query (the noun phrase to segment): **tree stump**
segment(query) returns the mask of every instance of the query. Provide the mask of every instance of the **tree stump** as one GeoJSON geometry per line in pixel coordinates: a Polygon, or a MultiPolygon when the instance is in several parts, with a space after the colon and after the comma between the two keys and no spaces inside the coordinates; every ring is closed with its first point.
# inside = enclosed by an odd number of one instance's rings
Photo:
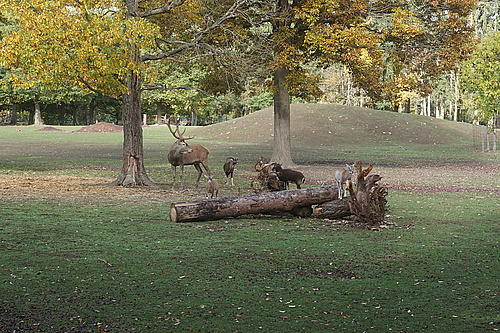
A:
{"type": "Polygon", "coordinates": [[[276,173],[271,171],[271,166],[273,165],[268,162],[264,163],[263,157],[259,157],[259,158],[254,166],[254,171],[259,173],[257,178],[260,183],[260,187],[258,188],[254,187],[253,181],[250,186],[254,193],[261,193],[268,192],[286,190],[284,182],[280,181],[276,173]]]}
{"type": "Polygon", "coordinates": [[[369,227],[375,227],[383,224],[386,212],[386,207],[387,201],[386,197],[387,193],[387,188],[378,184],[382,177],[378,175],[368,175],[371,171],[373,167],[371,164],[364,170],[362,170],[362,161],[356,161],[357,180],[356,189],[354,189],[353,182],[347,181],[346,185],[350,194],[349,203],[350,210],[354,217],[354,222],[363,224],[369,227]]]}
{"type": "Polygon", "coordinates": [[[263,193],[249,196],[220,198],[208,200],[174,203],[171,206],[170,217],[173,222],[188,222],[214,220],[229,217],[236,217],[248,214],[259,214],[272,213],[278,211],[285,212],[289,212],[297,216],[306,217],[312,214],[312,205],[317,205],[337,198],[337,186],[325,186],[305,189],[291,190],[263,193]]]}

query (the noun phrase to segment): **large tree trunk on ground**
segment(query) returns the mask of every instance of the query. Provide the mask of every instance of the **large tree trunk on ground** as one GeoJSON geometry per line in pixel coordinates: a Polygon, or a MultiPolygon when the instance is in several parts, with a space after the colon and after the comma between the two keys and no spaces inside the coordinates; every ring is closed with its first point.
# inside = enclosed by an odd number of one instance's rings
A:
{"type": "Polygon", "coordinates": [[[270,161],[281,164],[284,168],[288,168],[294,165],[291,154],[290,103],[290,96],[284,85],[284,81],[289,73],[289,70],[282,68],[276,70],[274,74],[274,83],[276,91],[274,95],[274,138],[273,153],[270,161]]]}
{"type": "Polygon", "coordinates": [[[378,184],[382,177],[378,175],[368,175],[372,169],[373,165],[371,165],[363,171],[361,161],[356,161],[357,181],[357,185],[355,190],[351,181],[347,181],[346,184],[350,194],[349,201],[350,210],[354,216],[354,222],[363,224],[369,227],[375,227],[383,224],[385,216],[387,200],[386,198],[387,192],[387,188],[378,184]]]}
{"type": "Polygon", "coordinates": [[[336,186],[314,187],[313,188],[265,193],[249,196],[223,198],[176,203],[172,203],[171,208],[170,215],[172,222],[189,222],[214,220],[229,217],[235,217],[248,214],[253,214],[272,213],[277,211],[286,212],[290,212],[295,215],[306,217],[312,215],[312,206],[337,199],[338,191],[336,186]]]}
{"type": "Polygon", "coordinates": [[[344,199],[330,201],[319,205],[315,207],[314,212],[314,217],[318,218],[331,219],[340,219],[348,217],[352,215],[351,210],[350,212],[349,198],[342,198],[344,199]]]}
{"type": "Polygon", "coordinates": [[[143,138],[140,99],[141,85],[140,78],[135,73],[131,73],[128,82],[128,92],[123,99],[123,131],[124,135],[123,150],[123,164],[120,176],[111,184],[126,186],[141,186],[154,185],[147,175],[144,165],[144,159],[143,138]]]}

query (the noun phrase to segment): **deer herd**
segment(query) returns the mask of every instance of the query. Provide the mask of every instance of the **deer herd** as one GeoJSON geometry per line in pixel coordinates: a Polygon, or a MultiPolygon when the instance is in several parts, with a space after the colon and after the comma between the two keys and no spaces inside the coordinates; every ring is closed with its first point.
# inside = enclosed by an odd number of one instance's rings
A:
{"type": "MultiPolygon", "coordinates": [[[[180,182],[182,187],[182,182],[185,165],[194,165],[198,173],[196,185],[198,185],[203,173],[202,166],[205,171],[206,185],[206,198],[217,198],[220,187],[218,179],[214,178],[212,173],[208,165],[209,149],[199,145],[189,145],[186,141],[195,137],[184,137],[185,129],[181,132],[177,123],[175,130],[173,130],[169,119],[167,123],[169,130],[176,140],[171,147],[168,155],[168,159],[173,169],[173,184],[176,184],[177,167],[180,167],[180,182]]],[[[268,176],[271,174],[275,177],[276,189],[270,189],[274,190],[289,189],[289,183],[294,183],[297,189],[301,189],[301,185],[305,183],[305,176],[300,172],[295,170],[283,168],[281,164],[268,162],[264,163],[261,156],[254,167],[254,171],[266,171],[268,176]]],[[[339,199],[346,197],[346,191],[344,187],[347,181],[351,179],[354,172],[354,165],[346,165],[347,168],[335,169],[334,176],[334,180],[337,186],[339,199]]],[[[223,169],[226,179],[225,184],[234,186],[233,176],[234,176],[235,167],[238,163],[238,158],[234,157],[228,157],[223,165],[223,169]]],[[[252,183],[251,188],[255,191],[252,183]]],[[[323,184],[327,182],[320,182],[323,184]]]]}

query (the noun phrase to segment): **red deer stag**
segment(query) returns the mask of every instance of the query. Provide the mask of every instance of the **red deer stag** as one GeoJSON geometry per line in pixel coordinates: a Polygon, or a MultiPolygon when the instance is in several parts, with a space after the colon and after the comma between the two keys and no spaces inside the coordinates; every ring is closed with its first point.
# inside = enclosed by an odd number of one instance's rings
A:
{"type": "Polygon", "coordinates": [[[168,155],[168,159],[173,168],[173,179],[175,185],[176,173],[176,167],[179,166],[181,171],[180,179],[182,184],[183,173],[185,165],[194,165],[198,173],[198,177],[196,183],[197,186],[203,173],[200,164],[202,164],[207,174],[211,174],[208,164],[208,158],[210,151],[206,148],[200,145],[190,145],[184,141],[194,138],[192,137],[184,137],[185,130],[181,133],[177,124],[176,127],[176,131],[171,129],[170,118],[167,124],[170,131],[177,140],[171,147],[168,155]]]}

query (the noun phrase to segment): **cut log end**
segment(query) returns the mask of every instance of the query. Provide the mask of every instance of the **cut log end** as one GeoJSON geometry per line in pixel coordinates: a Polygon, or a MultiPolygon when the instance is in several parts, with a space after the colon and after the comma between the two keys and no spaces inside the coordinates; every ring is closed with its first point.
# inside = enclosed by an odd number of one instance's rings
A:
{"type": "Polygon", "coordinates": [[[170,213],[170,217],[171,221],[176,222],[177,222],[177,211],[174,205],[171,205],[170,213]]]}

